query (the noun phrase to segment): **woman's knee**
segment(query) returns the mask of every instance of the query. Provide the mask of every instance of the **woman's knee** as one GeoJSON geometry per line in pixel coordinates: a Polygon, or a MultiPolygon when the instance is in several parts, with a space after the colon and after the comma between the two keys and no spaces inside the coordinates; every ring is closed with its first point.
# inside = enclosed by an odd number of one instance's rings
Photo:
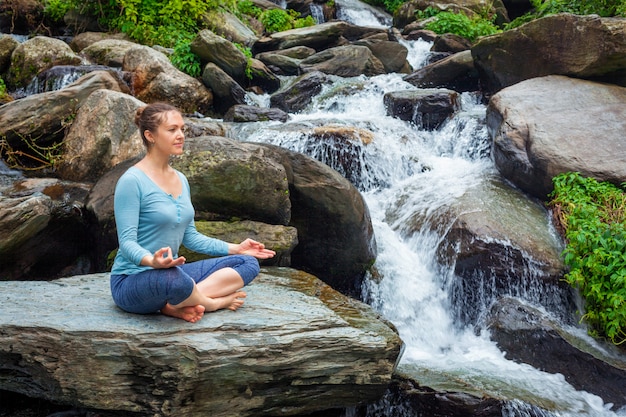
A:
{"type": "Polygon", "coordinates": [[[252,256],[248,255],[235,255],[240,258],[241,262],[240,264],[233,268],[237,271],[243,280],[245,285],[247,285],[259,274],[260,270],[260,266],[258,260],[252,256]]]}

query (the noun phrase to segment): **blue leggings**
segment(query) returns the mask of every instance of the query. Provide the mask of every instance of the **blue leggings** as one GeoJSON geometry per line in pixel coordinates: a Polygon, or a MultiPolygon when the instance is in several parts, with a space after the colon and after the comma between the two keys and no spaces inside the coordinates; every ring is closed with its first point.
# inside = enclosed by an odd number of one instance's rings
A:
{"type": "Polygon", "coordinates": [[[191,295],[194,285],[202,281],[215,271],[225,268],[232,268],[242,277],[242,285],[247,285],[258,275],[260,268],[257,259],[248,255],[229,255],[224,257],[202,260],[167,269],[151,269],[132,275],[111,275],[110,280],[112,297],[117,306],[128,312],[134,313],[145,314],[157,312],[168,303],[175,305],[181,303],[191,295]]]}

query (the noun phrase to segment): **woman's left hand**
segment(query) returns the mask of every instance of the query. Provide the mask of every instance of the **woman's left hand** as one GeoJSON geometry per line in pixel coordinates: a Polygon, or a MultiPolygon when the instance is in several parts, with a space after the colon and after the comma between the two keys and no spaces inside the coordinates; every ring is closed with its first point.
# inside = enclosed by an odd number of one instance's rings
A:
{"type": "Polygon", "coordinates": [[[266,249],[264,244],[249,238],[237,245],[233,245],[235,250],[232,252],[239,254],[244,254],[253,256],[259,259],[266,259],[271,258],[276,255],[274,250],[266,249]]]}

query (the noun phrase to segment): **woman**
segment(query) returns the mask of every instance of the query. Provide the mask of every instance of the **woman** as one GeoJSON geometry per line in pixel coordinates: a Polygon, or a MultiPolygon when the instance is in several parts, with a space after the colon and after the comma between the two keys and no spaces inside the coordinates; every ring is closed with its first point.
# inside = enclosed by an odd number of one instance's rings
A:
{"type": "Polygon", "coordinates": [[[113,299],[118,306],[128,312],[144,314],[156,312],[194,322],[200,320],[205,312],[226,308],[234,311],[241,306],[246,295],[241,288],[251,282],[259,272],[258,259],[272,258],[276,252],[265,248],[262,243],[247,239],[239,244],[229,243],[200,234],[194,225],[194,210],[190,198],[190,189],[186,177],[169,165],[169,156],[183,154],[184,124],[182,114],[174,107],[160,102],[138,108],[135,119],[147,152],[144,158],[125,172],[118,181],[115,191],[114,207],[119,246],[111,272],[111,288],[113,299]],[[220,257],[188,263],[177,253],[181,244],[191,250],[220,257]]]}

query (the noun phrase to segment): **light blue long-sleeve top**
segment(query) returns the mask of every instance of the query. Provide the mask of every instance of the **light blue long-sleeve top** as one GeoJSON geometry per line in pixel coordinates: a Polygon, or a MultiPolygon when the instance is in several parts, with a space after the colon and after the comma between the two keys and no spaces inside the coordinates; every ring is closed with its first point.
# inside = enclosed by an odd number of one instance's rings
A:
{"type": "Polygon", "coordinates": [[[188,249],[201,253],[218,256],[228,255],[228,244],[224,241],[203,235],[196,230],[194,219],[195,212],[191,201],[189,184],[186,177],[181,172],[177,171],[183,185],[182,194],[177,197],[167,194],[142,171],[135,167],[130,167],[119,179],[116,186],[114,198],[114,210],[119,244],[119,248],[110,274],[117,275],[132,275],[152,267],[139,265],[142,258],[164,247],[170,247],[175,258],[182,243],[188,249]]]}

